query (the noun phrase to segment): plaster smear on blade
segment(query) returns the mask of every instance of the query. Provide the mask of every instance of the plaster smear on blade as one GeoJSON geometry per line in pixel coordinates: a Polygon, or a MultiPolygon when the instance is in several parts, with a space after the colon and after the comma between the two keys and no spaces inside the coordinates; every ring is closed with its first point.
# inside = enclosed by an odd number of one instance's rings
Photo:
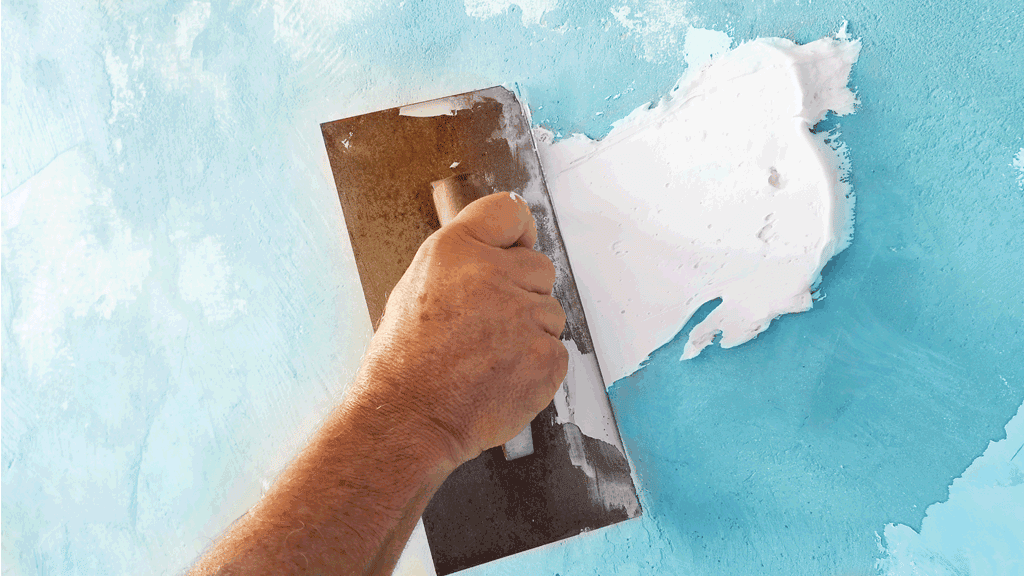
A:
{"type": "Polygon", "coordinates": [[[844,29],[836,36],[801,46],[780,38],[758,39],[716,56],[704,66],[691,66],[670,95],[653,107],[642,106],[615,124],[606,138],[595,142],[579,134],[553,144],[551,132],[537,128],[536,136],[555,210],[576,278],[607,385],[635,371],[651,352],[671,339],[702,304],[720,297],[723,302],[690,333],[682,359],[693,358],[720,333],[722,347],[730,348],[756,337],[779,315],[811,309],[811,292],[828,260],[848,245],[852,234],[853,197],[845,178],[848,169],[844,147],[835,143],[835,134],[812,134],[809,130],[831,110],[840,116],[853,112],[857,97],[845,86],[861,45],[847,36],[844,29]]]}
{"type": "Polygon", "coordinates": [[[481,99],[474,95],[457,95],[413,104],[401,107],[399,110],[399,116],[418,117],[433,117],[445,115],[453,116],[460,110],[469,109],[481,99]]]}
{"type": "MultiPolygon", "coordinates": [[[[605,392],[592,384],[603,382],[595,351],[586,343],[581,351],[580,343],[571,338],[563,341],[569,352],[568,372],[554,399],[558,421],[562,423],[572,422],[586,436],[604,441],[622,452],[623,448],[605,392]]],[[[519,158],[528,175],[522,193],[509,192],[513,198],[527,203],[535,215],[539,242],[546,238],[557,242],[559,235],[552,213],[554,209],[545,193],[542,168],[534,151],[537,147],[532,131],[515,128],[519,125],[510,106],[503,109],[499,127],[491,138],[506,140],[514,157],[519,158]]],[[[557,272],[553,294],[567,295],[572,289],[572,272],[565,254],[562,250],[548,251],[557,272]]],[[[569,332],[581,338],[587,330],[577,324],[583,319],[570,315],[567,319],[569,332]]],[[[528,106],[521,106],[527,126],[531,125],[528,106]]]]}
{"type": "Polygon", "coordinates": [[[574,341],[563,341],[569,353],[568,371],[566,377],[554,398],[558,421],[562,423],[569,422],[576,424],[584,435],[601,440],[623,450],[605,390],[590,384],[602,381],[602,376],[597,362],[582,353],[574,341]],[[577,382],[584,384],[578,386],[577,382]]]}

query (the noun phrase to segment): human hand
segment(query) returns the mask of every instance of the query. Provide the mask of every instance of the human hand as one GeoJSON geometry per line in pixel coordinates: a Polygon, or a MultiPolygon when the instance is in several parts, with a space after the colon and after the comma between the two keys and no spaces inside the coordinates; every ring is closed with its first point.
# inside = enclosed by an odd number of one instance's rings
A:
{"type": "Polygon", "coordinates": [[[448,454],[455,466],[513,438],[549,403],[568,371],[568,353],[559,338],[567,321],[563,308],[551,295],[556,271],[549,258],[532,249],[537,237],[536,224],[524,200],[509,194],[491,194],[468,205],[453,221],[427,238],[391,294],[351,394],[357,402],[371,407],[388,405],[391,418],[407,418],[431,441],[448,454]]]}

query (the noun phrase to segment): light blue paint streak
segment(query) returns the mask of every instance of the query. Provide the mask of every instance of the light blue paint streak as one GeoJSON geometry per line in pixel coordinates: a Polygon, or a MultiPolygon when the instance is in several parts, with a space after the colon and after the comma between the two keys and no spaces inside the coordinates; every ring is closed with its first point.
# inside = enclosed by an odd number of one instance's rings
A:
{"type": "MultiPolygon", "coordinates": [[[[185,2],[137,4],[115,13],[11,1],[3,3],[3,189],[5,213],[22,184],[63,154],[87,159],[96,188],[110,188],[112,212],[132,231],[135,245],[150,252],[150,271],[134,297],[117,303],[109,320],[98,313],[102,300],[78,318],[56,298],[56,334],[67,351],[34,375],[16,322],[39,278],[6,251],[46,246],[29,228],[5,231],[3,269],[3,570],[22,574],[175,573],[190,562],[222,524],[243,512],[348,380],[369,330],[332,182],[326,173],[317,122],[467,89],[513,82],[534,109],[534,120],[564,134],[604,135],[614,119],[667,92],[682,73],[683,22],[662,28],[657,42],[622,27],[611,14],[618,1],[554,9],[538,27],[522,27],[518,8],[484,21],[468,17],[460,3],[391,3],[354,9],[354,19],[334,25],[300,12],[309,54],[274,38],[273,9],[213,7],[188,56],[203,61],[177,85],[163,79],[158,47],[172,41],[185,2]],[[229,281],[214,296],[245,301],[245,310],[219,322],[178,288],[189,251],[208,237],[219,247],[229,281]],[[134,95],[111,124],[113,85],[104,65],[107,51],[130,64],[133,38],[145,61],[126,72],[134,95]],[[228,100],[220,102],[203,73],[223,78],[228,100]]],[[[825,269],[824,299],[809,313],[784,317],[754,342],[729,351],[710,349],[693,362],[679,363],[682,338],[659,349],[646,368],[616,384],[611,395],[642,488],[644,518],[475,570],[473,574],[864,574],[880,555],[875,538],[890,521],[918,528],[927,505],[946,499],[946,488],[1002,430],[1024,398],[1023,195],[1009,162],[1024,144],[1024,110],[1018,103],[1024,76],[1024,15],[1012,0],[944,5],[828,0],[821,2],[692,2],[686,10],[694,25],[727,30],[738,40],[770,35],[808,41],[833,32],[844,18],[865,44],[851,80],[863,100],[858,113],[841,121],[842,140],[849,146],[858,205],[854,244],[825,269]]],[[[100,248],[89,257],[102,263],[110,212],[86,213],[100,248]]],[[[632,9],[656,20],[655,4],[628,2],[632,9]]]]}

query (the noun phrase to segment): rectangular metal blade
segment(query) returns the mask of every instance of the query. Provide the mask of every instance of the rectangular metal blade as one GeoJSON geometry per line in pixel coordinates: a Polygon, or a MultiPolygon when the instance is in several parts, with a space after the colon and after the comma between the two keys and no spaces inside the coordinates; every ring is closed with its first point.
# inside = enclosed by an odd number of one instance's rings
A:
{"type": "Polygon", "coordinates": [[[561,338],[571,354],[569,372],[553,402],[532,423],[534,454],[508,462],[498,446],[457,469],[435,495],[422,516],[436,570],[441,576],[641,515],[641,509],[590,336],[582,306],[543,177],[527,111],[511,91],[499,86],[326,123],[321,126],[373,327],[377,329],[388,295],[407,268],[421,243],[440,226],[431,198],[430,183],[460,173],[479,174],[494,192],[519,192],[527,201],[539,227],[536,248],[552,259],[558,272],[554,292],[566,312],[567,324],[561,338]]]}

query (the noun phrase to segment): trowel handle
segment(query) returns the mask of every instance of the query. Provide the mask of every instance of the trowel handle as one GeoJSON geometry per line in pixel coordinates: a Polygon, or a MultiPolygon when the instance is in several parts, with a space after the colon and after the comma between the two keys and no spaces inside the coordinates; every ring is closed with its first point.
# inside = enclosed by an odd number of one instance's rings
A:
{"type": "Polygon", "coordinates": [[[444,226],[451,222],[460,211],[474,201],[492,192],[477,174],[460,174],[441,180],[431,182],[433,200],[441,226],[444,226]]]}
{"type": "MultiPolygon", "coordinates": [[[[492,192],[476,174],[459,174],[442,180],[431,182],[433,200],[438,216],[440,224],[444,226],[451,222],[462,209],[477,199],[492,192]]],[[[533,454],[534,450],[531,425],[529,423],[522,431],[502,447],[506,460],[512,460],[533,454]]]]}

